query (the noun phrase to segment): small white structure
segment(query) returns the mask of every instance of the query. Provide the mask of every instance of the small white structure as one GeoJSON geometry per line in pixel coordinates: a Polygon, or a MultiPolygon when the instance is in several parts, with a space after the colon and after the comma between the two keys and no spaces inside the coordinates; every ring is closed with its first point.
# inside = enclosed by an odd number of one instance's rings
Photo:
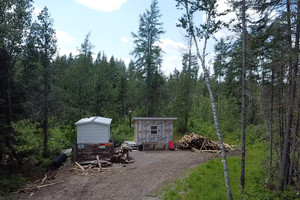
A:
{"type": "Polygon", "coordinates": [[[76,122],[75,124],[77,127],[77,144],[91,144],[108,143],[110,138],[110,126],[112,119],[97,116],[93,116],[95,117],[84,118],[76,122]]]}
{"type": "Polygon", "coordinates": [[[134,132],[134,140],[139,146],[143,144],[143,149],[145,145],[153,145],[155,149],[157,145],[164,145],[166,149],[166,147],[170,141],[173,141],[173,125],[174,120],[177,120],[177,118],[173,118],[151,117],[137,117],[132,119],[135,121],[134,132]]]}

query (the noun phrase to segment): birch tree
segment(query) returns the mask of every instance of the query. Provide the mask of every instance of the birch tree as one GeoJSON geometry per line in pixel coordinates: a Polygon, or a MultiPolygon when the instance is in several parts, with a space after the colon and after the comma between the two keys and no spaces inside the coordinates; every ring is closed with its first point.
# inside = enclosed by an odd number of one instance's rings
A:
{"type": "Polygon", "coordinates": [[[221,151],[222,160],[224,171],[225,187],[226,185],[228,199],[233,199],[229,179],[228,170],[226,157],[225,150],[220,129],[218,121],[217,113],[213,94],[210,82],[210,78],[209,71],[206,65],[206,58],[207,54],[206,50],[208,41],[213,35],[222,25],[221,21],[217,20],[217,17],[221,15],[217,13],[217,0],[205,1],[195,0],[191,1],[185,0],[177,0],[177,8],[185,11],[185,13],[179,20],[180,23],[179,26],[186,30],[188,34],[193,38],[194,44],[196,48],[196,53],[201,65],[203,71],[206,84],[208,90],[212,108],[214,123],[215,125],[221,151]],[[195,23],[193,19],[193,15],[199,12],[204,15],[205,15],[205,19],[204,23],[199,25],[200,26],[195,26],[195,23]],[[203,46],[200,53],[199,43],[202,42],[203,46]]]}

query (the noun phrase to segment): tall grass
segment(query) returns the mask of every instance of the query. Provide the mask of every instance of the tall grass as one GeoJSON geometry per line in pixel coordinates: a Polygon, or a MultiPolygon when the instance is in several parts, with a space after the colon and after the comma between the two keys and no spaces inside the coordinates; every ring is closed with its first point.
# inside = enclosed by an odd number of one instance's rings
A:
{"type": "MultiPolygon", "coordinates": [[[[196,168],[186,177],[176,180],[170,184],[163,190],[161,195],[163,199],[178,200],[226,200],[227,198],[226,190],[224,180],[223,168],[220,157],[219,158],[200,165],[196,168]]],[[[231,188],[234,199],[271,199],[297,199],[293,196],[293,192],[289,191],[283,194],[278,192],[273,192],[268,190],[265,183],[267,176],[266,172],[261,164],[266,156],[266,151],[263,144],[256,144],[248,147],[246,155],[246,183],[244,192],[241,194],[240,181],[240,156],[230,157],[227,158],[231,188]]]]}

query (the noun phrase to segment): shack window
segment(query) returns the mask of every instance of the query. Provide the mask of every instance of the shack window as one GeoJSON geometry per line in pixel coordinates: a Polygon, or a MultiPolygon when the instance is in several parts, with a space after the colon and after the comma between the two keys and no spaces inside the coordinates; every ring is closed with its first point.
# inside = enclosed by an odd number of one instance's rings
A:
{"type": "Polygon", "coordinates": [[[157,134],[157,126],[151,126],[151,134],[157,134]]]}

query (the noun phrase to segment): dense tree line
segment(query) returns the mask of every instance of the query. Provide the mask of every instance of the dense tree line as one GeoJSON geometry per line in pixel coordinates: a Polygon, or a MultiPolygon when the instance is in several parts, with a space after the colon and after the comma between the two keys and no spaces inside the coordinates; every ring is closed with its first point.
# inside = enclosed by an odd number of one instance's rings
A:
{"type": "MultiPolygon", "coordinates": [[[[217,1],[197,1],[177,0],[178,8],[183,10],[185,14],[179,20],[179,26],[187,31],[186,41],[187,51],[182,54],[182,71],[175,70],[169,75],[163,74],[160,69],[164,53],[157,44],[164,31],[157,0],[153,0],[149,10],[140,16],[140,22],[136,33],[132,33],[134,45],[131,53],[134,57],[127,67],[124,61],[113,56],[108,58],[104,52],[93,52],[93,44],[88,33],[84,39],[77,55],[59,55],[56,49],[56,39],[51,16],[47,8],[43,9],[35,21],[32,20],[32,0],[0,1],[0,90],[0,152],[1,166],[9,157],[11,161],[25,162],[26,156],[42,151],[45,158],[53,156],[62,147],[70,147],[75,138],[74,123],[81,118],[96,115],[113,118],[113,130],[116,134],[116,138],[121,141],[124,132],[129,138],[133,131],[128,125],[128,112],[132,111],[133,116],[173,116],[178,118],[175,125],[176,133],[194,132],[218,139],[222,145],[222,139],[242,145],[245,160],[245,145],[263,140],[269,143],[269,155],[267,169],[269,173],[268,187],[284,190],[289,186],[300,181],[299,162],[299,138],[300,108],[299,65],[300,3],[292,0],[250,1],[229,1],[237,17],[232,23],[226,24],[217,18],[227,13],[218,13],[217,1]],[[227,27],[232,37],[222,38],[216,42],[214,61],[210,65],[205,59],[207,55],[206,48],[209,40],[213,39],[217,29],[227,27]],[[207,13],[206,23],[197,26],[192,20],[196,12],[207,13]],[[252,20],[245,10],[251,10],[259,15],[256,19],[252,20]],[[57,139],[61,142],[53,143],[57,139]]],[[[242,188],[247,181],[242,172],[241,179],[242,188]]],[[[231,199],[229,181],[224,180],[228,186],[228,198],[231,199]]],[[[226,158],[224,153],[224,168],[226,172],[226,158]]]]}

